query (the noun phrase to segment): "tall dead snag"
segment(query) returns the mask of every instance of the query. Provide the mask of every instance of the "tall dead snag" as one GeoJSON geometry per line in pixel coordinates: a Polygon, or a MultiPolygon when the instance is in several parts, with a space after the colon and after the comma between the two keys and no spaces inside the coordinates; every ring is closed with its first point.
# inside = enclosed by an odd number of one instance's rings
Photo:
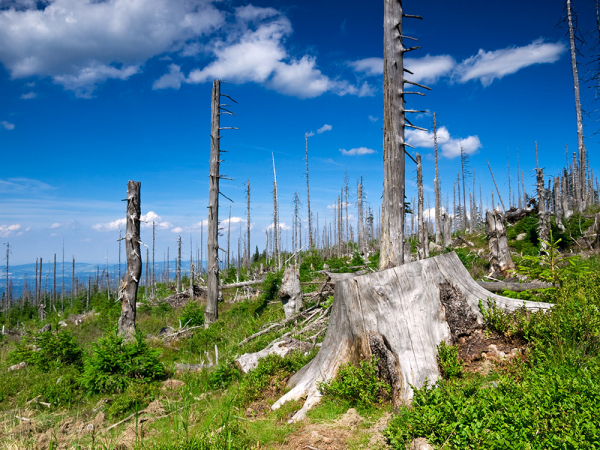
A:
{"type": "Polygon", "coordinates": [[[207,327],[218,319],[218,299],[219,293],[218,286],[219,282],[218,235],[219,184],[220,177],[219,173],[220,141],[220,80],[214,80],[212,92],[211,121],[211,144],[209,188],[207,255],[207,302],[205,310],[205,323],[207,327]]]}
{"type": "Polygon", "coordinates": [[[486,231],[489,243],[489,247],[491,255],[490,266],[491,269],[490,276],[496,278],[506,276],[508,270],[516,268],[512,260],[508,246],[508,242],[506,234],[505,219],[504,214],[500,211],[496,209],[486,213],[486,231]]]}
{"type": "Polygon", "coordinates": [[[424,259],[428,257],[428,232],[424,222],[424,212],[423,185],[423,181],[421,159],[421,155],[417,153],[417,174],[418,196],[418,239],[419,243],[418,256],[419,259],[424,259]]]}
{"type": "Polygon", "coordinates": [[[247,205],[247,222],[246,251],[246,269],[248,274],[250,274],[251,256],[252,258],[251,251],[250,239],[251,235],[250,232],[251,228],[250,211],[250,184],[248,178],[246,187],[247,205]]]}
{"type": "Polygon", "coordinates": [[[573,12],[571,6],[571,0],[566,0],[567,16],[570,44],[570,48],[572,69],[577,123],[579,165],[578,170],[579,174],[584,174],[578,178],[578,194],[577,203],[581,213],[583,211],[586,200],[586,191],[585,170],[586,162],[584,142],[582,114],[577,63],[576,57],[577,51],[575,41],[576,37],[573,22],[573,12]]]}
{"type": "Polygon", "coordinates": [[[443,235],[444,247],[450,247],[452,243],[452,218],[447,212],[442,213],[443,235]]]}
{"type": "Polygon", "coordinates": [[[439,179],[438,160],[437,130],[436,113],[434,111],[433,116],[433,127],[434,147],[435,169],[434,189],[435,191],[435,219],[436,237],[435,242],[439,245],[443,245],[443,235],[441,215],[441,192],[439,179]]]}
{"type": "Polygon", "coordinates": [[[272,156],[274,177],[273,200],[274,204],[273,221],[273,230],[274,238],[273,242],[274,246],[274,255],[273,253],[275,265],[279,271],[281,267],[280,251],[279,232],[279,219],[278,200],[277,187],[276,172],[273,153],[272,156]]]}
{"type": "MultiPolygon", "coordinates": [[[[486,307],[491,299],[501,307],[512,311],[523,306],[523,301],[499,296],[487,291],[473,280],[454,252],[378,272],[356,277],[351,276],[336,282],[334,298],[329,325],[325,339],[317,356],[291,378],[288,384],[292,389],[275,403],[271,409],[277,409],[287,401],[306,399],[302,408],[292,417],[292,421],[303,420],[307,411],[322,399],[316,383],[333,378],[340,366],[347,362],[355,363],[372,355],[379,356],[379,370],[392,386],[393,404],[397,406],[410,400],[413,395],[413,387],[420,388],[427,382],[434,383],[440,376],[437,359],[437,347],[442,341],[452,343],[483,325],[479,304],[480,299],[486,307]]],[[[526,308],[534,310],[552,307],[547,303],[526,302],[526,308]]]]}
{"type": "Polygon", "coordinates": [[[118,334],[126,339],[131,339],[135,334],[136,302],[139,282],[142,272],[142,260],[140,250],[140,243],[141,189],[141,182],[129,181],[127,192],[127,203],[126,226],[125,247],[127,263],[127,268],[122,293],[122,306],[121,315],[118,321],[118,334]]]}
{"type": "Polygon", "coordinates": [[[365,240],[364,224],[363,215],[363,193],[362,174],[357,187],[357,196],[358,218],[358,244],[359,252],[364,253],[366,249],[365,240]]]}
{"type": "Polygon", "coordinates": [[[305,155],[306,161],[306,173],[307,193],[308,225],[309,243],[309,247],[313,249],[313,243],[312,220],[310,202],[309,178],[309,174],[308,151],[308,133],[305,133],[306,147],[306,151],[305,155]]]}
{"type": "MultiPolygon", "coordinates": [[[[548,242],[550,234],[550,215],[546,208],[546,193],[544,183],[543,169],[538,168],[536,171],[537,191],[538,197],[538,216],[539,220],[538,227],[538,232],[540,240],[548,242]]],[[[546,245],[543,241],[541,247],[542,250],[546,248],[546,245]]]]}
{"type": "Polygon", "coordinates": [[[178,236],[178,256],[176,270],[176,291],[177,293],[181,292],[181,236],[178,236]]]}

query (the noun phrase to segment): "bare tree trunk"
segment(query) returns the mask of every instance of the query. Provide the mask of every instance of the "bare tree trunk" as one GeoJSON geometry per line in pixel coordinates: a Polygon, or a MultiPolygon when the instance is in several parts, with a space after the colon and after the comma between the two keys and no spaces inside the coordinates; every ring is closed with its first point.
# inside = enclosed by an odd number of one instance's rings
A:
{"type": "Polygon", "coordinates": [[[345,224],[346,246],[348,252],[351,241],[349,230],[349,222],[348,205],[349,201],[348,190],[349,192],[348,185],[348,175],[346,170],[344,177],[344,196],[345,200],[343,203],[345,210],[345,224]]]}
{"type": "Polygon", "coordinates": [[[443,234],[444,246],[446,247],[450,247],[452,243],[452,217],[448,213],[444,212],[442,215],[443,230],[444,236],[443,234]]]}
{"type": "Polygon", "coordinates": [[[421,160],[421,156],[418,152],[416,156],[417,162],[417,175],[418,197],[418,236],[419,244],[418,255],[419,259],[424,259],[428,257],[428,233],[424,221],[424,210],[423,187],[423,181],[421,160]]]}
{"type": "Polygon", "coordinates": [[[152,227],[153,232],[152,243],[152,294],[153,299],[155,296],[156,283],[155,272],[155,223],[153,220],[152,227]]]}
{"type": "Polygon", "coordinates": [[[178,236],[178,253],[176,269],[176,291],[177,293],[181,292],[181,236],[178,236]]]}
{"type": "Polygon", "coordinates": [[[279,219],[278,202],[277,187],[276,172],[274,160],[274,156],[272,154],[274,177],[274,188],[273,192],[274,210],[273,217],[274,253],[274,261],[278,271],[281,269],[281,262],[279,252],[280,245],[279,240],[279,234],[278,230],[279,226],[279,219]]]}
{"type": "Polygon", "coordinates": [[[312,227],[312,219],[310,201],[309,177],[308,149],[308,133],[305,133],[306,147],[305,160],[306,158],[306,172],[307,194],[307,199],[308,219],[309,241],[309,247],[312,248],[314,244],[313,240],[312,227]]]}
{"type": "Polygon", "coordinates": [[[122,296],[122,306],[121,315],[118,322],[118,334],[126,339],[131,339],[135,334],[136,304],[137,294],[139,281],[142,271],[142,261],[140,251],[140,243],[141,189],[141,182],[128,181],[127,198],[126,233],[125,240],[127,263],[127,272],[125,278],[125,285],[122,296]]]}
{"type": "Polygon", "coordinates": [[[251,260],[252,255],[251,254],[251,242],[250,240],[251,236],[250,232],[251,228],[250,211],[250,184],[248,178],[247,183],[246,193],[247,199],[247,234],[246,251],[247,255],[246,264],[247,273],[250,274],[251,260]]]}
{"type": "MultiPolygon", "coordinates": [[[[506,209],[498,188],[494,175],[488,160],[486,158],[486,162],[490,171],[492,178],[493,181],[496,188],[496,191],[498,195],[500,201],[502,205],[503,211],[506,211],[506,209]]],[[[491,205],[494,207],[495,209],[495,205],[491,205]]]]}
{"type": "Polygon", "coordinates": [[[441,193],[439,176],[438,163],[438,154],[437,131],[437,127],[436,114],[434,111],[433,116],[433,134],[434,140],[435,174],[434,186],[435,194],[435,217],[436,237],[435,242],[439,245],[443,245],[442,239],[443,235],[441,215],[441,193]]]}
{"type": "MultiPolygon", "coordinates": [[[[538,198],[538,219],[539,217],[538,229],[539,237],[541,241],[549,241],[550,225],[550,219],[549,214],[546,210],[546,202],[543,169],[536,169],[537,190],[538,198]]],[[[546,244],[542,242],[541,247],[542,251],[546,248],[546,244]]]]}
{"type": "Polygon", "coordinates": [[[510,255],[504,222],[505,221],[504,214],[500,211],[495,209],[486,213],[486,231],[489,242],[489,247],[491,255],[491,259],[490,263],[491,269],[490,276],[495,277],[506,276],[508,270],[516,268],[510,255]]]}
{"type": "Polygon", "coordinates": [[[578,192],[579,196],[577,200],[577,204],[581,213],[586,203],[586,189],[585,176],[580,175],[586,173],[585,166],[586,162],[583,129],[582,111],[581,107],[578,72],[576,57],[577,50],[575,43],[575,33],[573,23],[573,15],[571,7],[571,0],[566,0],[568,25],[569,31],[570,47],[575,103],[576,108],[579,160],[578,174],[580,174],[578,188],[578,192]]]}
{"type": "Polygon", "coordinates": [[[228,226],[227,241],[227,259],[226,270],[228,270],[230,265],[231,265],[230,256],[230,246],[231,226],[231,205],[229,208],[228,226]]]}
{"type": "Polygon", "coordinates": [[[404,264],[404,219],[405,175],[405,147],[404,128],[405,124],[404,59],[404,54],[407,50],[403,45],[402,31],[403,17],[403,8],[401,2],[394,0],[384,0],[384,140],[383,146],[384,174],[380,250],[380,266],[381,270],[404,264]]]}
{"type": "Polygon", "coordinates": [[[365,241],[364,225],[363,212],[363,195],[362,174],[357,188],[358,216],[358,241],[359,251],[364,254],[366,250],[365,241]]]}
{"type": "Polygon", "coordinates": [[[219,185],[220,129],[220,80],[214,80],[212,94],[211,137],[211,147],[210,170],[208,233],[207,258],[208,262],[207,283],[207,303],[205,311],[205,326],[208,327],[218,319],[219,276],[218,241],[219,185]]]}

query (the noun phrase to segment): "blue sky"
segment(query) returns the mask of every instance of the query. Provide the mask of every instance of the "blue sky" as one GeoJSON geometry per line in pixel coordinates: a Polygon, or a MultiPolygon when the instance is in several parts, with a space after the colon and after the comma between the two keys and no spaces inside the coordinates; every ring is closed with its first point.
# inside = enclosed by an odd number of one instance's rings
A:
{"type": "MultiPolygon", "coordinates": [[[[252,191],[252,247],[264,248],[265,230],[272,223],[272,153],[276,164],[282,224],[291,225],[293,193],[298,190],[306,214],[304,167],[305,132],[309,134],[311,206],[321,225],[332,220],[332,209],[347,171],[353,193],[349,212],[356,218],[355,185],[362,174],[368,201],[376,212],[380,205],[382,178],[382,45],[383,2],[315,0],[208,1],[202,0],[0,0],[0,237],[11,244],[11,261],[20,265],[61,253],[63,239],[67,256],[85,262],[116,261],[118,228],[123,216],[127,180],[142,181],[142,214],[158,223],[157,259],[182,236],[187,259],[191,232],[194,248],[200,243],[199,224],[207,215],[211,80],[217,77],[229,82],[221,89],[239,103],[231,108],[237,115],[223,117],[223,126],[236,126],[240,131],[223,131],[222,148],[228,150],[220,171],[236,180],[222,182],[222,192],[232,199],[232,247],[236,249],[240,224],[245,228],[244,184],[249,178],[252,191]]],[[[574,152],[577,142],[571,69],[566,28],[556,27],[565,8],[562,1],[453,2],[404,0],[405,11],[424,16],[424,21],[405,20],[404,33],[417,38],[422,49],[411,53],[408,63],[418,81],[434,88],[426,97],[410,98],[409,107],[436,112],[442,138],[440,168],[443,194],[452,197],[452,185],[461,164],[456,154],[461,144],[470,154],[470,162],[488,205],[493,186],[484,160],[489,159],[505,198],[508,194],[507,159],[509,152],[515,181],[517,148],[528,192],[533,192],[534,140],[538,141],[541,165],[554,176],[565,163],[565,144],[574,152]]],[[[579,72],[583,79],[594,51],[595,2],[574,0],[587,43],[579,72]]],[[[433,148],[427,133],[411,133],[408,138],[423,156],[426,188],[433,206],[433,148]]],[[[593,113],[584,120],[591,166],[596,168],[597,125],[593,113]]],[[[582,100],[587,111],[595,109],[593,90],[582,83],[582,100]]],[[[414,164],[407,159],[407,197],[414,196],[414,164]]],[[[413,123],[431,130],[431,113],[418,116],[413,123]]],[[[220,216],[226,219],[230,203],[222,198],[220,216]]],[[[149,245],[152,236],[146,226],[142,238],[149,245]]],[[[291,235],[283,231],[284,245],[291,246],[291,235]]]]}

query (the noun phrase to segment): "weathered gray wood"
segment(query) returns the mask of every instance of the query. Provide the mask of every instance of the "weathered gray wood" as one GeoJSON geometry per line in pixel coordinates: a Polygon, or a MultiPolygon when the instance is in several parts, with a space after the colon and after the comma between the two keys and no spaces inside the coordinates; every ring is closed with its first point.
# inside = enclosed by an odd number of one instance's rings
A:
{"type": "Polygon", "coordinates": [[[499,277],[506,276],[508,270],[515,269],[515,266],[512,260],[508,246],[508,242],[506,234],[506,228],[504,224],[504,214],[498,210],[488,210],[486,214],[486,231],[489,242],[489,247],[491,256],[490,263],[491,270],[490,275],[495,278],[499,277]]]}
{"type": "Polygon", "coordinates": [[[132,339],[135,334],[136,304],[138,286],[142,271],[142,261],[140,251],[140,232],[141,198],[140,194],[141,186],[141,182],[129,181],[127,191],[127,205],[125,246],[127,262],[127,268],[122,295],[122,305],[121,315],[118,321],[118,334],[122,336],[126,339],[132,339]]]}
{"type": "MultiPolygon", "coordinates": [[[[540,240],[548,242],[550,233],[550,216],[546,209],[546,204],[543,168],[538,168],[536,171],[537,191],[538,197],[538,216],[539,220],[538,225],[538,232],[540,240]]],[[[546,248],[546,245],[543,241],[541,245],[542,250],[546,248]]]]}
{"type": "Polygon", "coordinates": [[[221,285],[218,287],[221,289],[225,289],[238,288],[250,286],[262,283],[265,279],[261,279],[259,280],[254,280],[236,283],[221,285]]]}
{"type": "Polygon", "coordinates": [[[359,252],[364,254],[366,250],[363,213],[363,193],[362,174],[359,183],[358,181],[357,190],[357,195],[358,217],[358,246],[359,252]]]}
{"type": "Polygon", "coordinates": [[[303,304],[302,299],[302,293],[299,274],[298,270],[292,266],[288,266],[285,270],[282,279],[281,285],[278,294],[281,300],[286,318],[288,318],[300,312],[303,304]]]}
{"type": "Polygon", "coordinates": [[[444,247],[450,247],[452,244],[452,217],[448,214],[445,211],[442,215],[443,231],[443,235],[444,247]]]}
{"type": "MultiPolygon", "coordinates": [[[[499,198],[502,205],[503,211],[506,211],[506,209],[502,200],[502,198],[496,182],[495,179],[494,175],[488,160],[486,158],[486,162],[490,171],[490,173],[492,177],[492,179],[496,188],[497,193],[499,198]]],[[[492,205],[493,208],[495,208],[495,205],[492,205]]]]}
{"type": "Polygon", "coordinates": [[[274,205],[273,214],[273,247],[274,251],[273,255],[275,264],[278,270],[281,269],[280,248],[279,233],[279,219],[278,202],[277,185],[276,172],[273,153],[272,156],[274,177],[273,200],[273,207],[274,205]]]}
{"type": "MultiPolygon", "coordinates": [[[[568,27],[569,31],[570,49],[574,91],[577,123],[578,145],[579,166],[577,171],[580,175],[578,180],[577,189],[578,194],[577,203],[579,207],[579,211],[582,212],[584,208],[586,198],[585,167],[586,158],[585,153],[582,112],[580,97],[580,92],[577,63],[576,58],[577,50],[575,42],[575,32],[573,24],[572,13],[571,0],[566,0],[568,27]]],[[[575,166],[572,168],[575,170],[575,166]]]]}
{"type": "Polygon", "coordinates": [[[247,219],[246,242],[246,269],[248,274],[250,274],[250,270],[252,258],[251,249],[251,236],[250,231],[251,231],[250,208],[250,184],[248,178],[247,183],[246,191],[247,201],[247,219]]]}
{"type": "Polygon", "coordinates": [[[312,249],[314,245],[313,239],[312,222],[311,209],[310,200],[309,177],[308,149],[308,133],[305,133],[306,147],[306,151],[305,155],[306,159],[306,176],[307,196],[308,224],[309,244],[309,248],[312,249]]]}
{"type": "Polygon", "coordinates": [[[384,0],[384,140],[383,145],[384,177],[380,245],[380,270],[404,264],[404,219],[405,175],[405,144],[404,63],[404,54],[406,50],[403,45],[402,31],[403,27],[403,11],[402,2],[395,0],[384,0]]]}
{"type": "Polygon", "coordinates": [[[522,283],[516,282],[476,282],[485,289],[491,292],[501,292],[505,290],[510,290],[516,292],[521,292],[533,289],[542,289],[554,287],[551,283],[533,282],[522,283]]]}
{"type": "Polygon", "coordinates": [[[211,112],[211,146],[209,188],[207,261],[207,302],[205,310],[205,325],[208,327],[218,319],[219,278],[218,239],[219,185],[220,130],[220,116],[219,112],[220,96],[220,80],[213,81],[211,112]]]}
{"type": "Polygon", "coordinates": [[[439,177],[438,162],[437,126],[436,114],[434,111],[433,116],[433,128],[434,146],[435,168],[435,178],[434,182],[435,198],[435,220],[436,234],[435,243],[443,247],[444,245],[441,212],[441,193],[439,177]]]}
{"type": "Polygon", "coordinates": [[[312,344],[287,337],[274,341],[261,351],[253,353],[246,353],[236,359],[234,362],[236,366],[241,373],[246,374],[257,367],[259,360],[271,354],[276,354],[282,357],[287,356],[295,351],[306,352],[312,349],[312,344]]]}
{"type": "Polygon", "coordinates": [[[418,197],[418,240],[419,244],[418,253],[418,259],[426,259],[429,255],[428,236],[428,232],[424,222],[424,210],[423,187],[423,180],[421,159],[421,155],[417,152],[417,175],[418,197]]]}
{"type": "Polygon", "coordinates": [[[433,383],[439,378],[436,347],[443,341],[450,343],[460,335],[460,327],[464,325],[482,326],[483,320],[479,307],[480,298],[486,307],[492,299],[500,307],[510,310],[518,309],[525,303],[526,308],[534,310],[551,308],[549,304],[512,299],[492,294],[481,287],[473,280],[456,255],[452,252],[379,272],[337,281],[329,326],[325,339],[317,356],[290,379],[288,386],[293,389],[275,403],[272,408],[276,409],[289,400],[306,399],[303,407],[293,416],[292,421],[303,420],[307,411],[320,401],[321,396],[316,383],[333,378],[341,365],[347,362],[357,362],[373,355],[372,336],[381,336],[386,347],[394,356],[398,379],[394,389],[396,393],[395,404],[408,401],[413,397],[412,386],[419,388],[426,382],[433,383]],[[466,316],[471,323],[454,323],[452,318],[461,317],[466,316]],[[451,311],[452,303],[460,305],[461,311],[451,311]],[[455,297],[453,302],[444,301],[448,296],[455,297]]]}

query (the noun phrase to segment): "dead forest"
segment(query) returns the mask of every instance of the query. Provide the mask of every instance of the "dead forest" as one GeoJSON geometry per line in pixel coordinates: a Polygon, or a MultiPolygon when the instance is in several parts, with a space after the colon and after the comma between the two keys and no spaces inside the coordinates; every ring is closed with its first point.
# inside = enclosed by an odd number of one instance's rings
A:
{"type": "MultiPolygon", "coordinates": [[[[152,222],[152,242],[143,242],[140,233],[144,206],[141,182],[124,182],[126,226],[117,239],[119,262],[95,267],[95,273],[79,274],[76,257],[35,261],[35,273],[25,274],[20,291],[12,286],[10,260],[14,247],[6,243],[5,289],[1,298],[0,379],[0,439],[17,448],[253,448],[339,449],[344,448],[513,448],[499,442],[514,398],[524,397],[515,378],[525,383],[552,359],[557,393],[564,383],[589,396],[572,402],[592,405],[598,399],[573,381],[586,366],[590,385],[598,380],[597,313],[593,297],[597,291],[600,243],[600,185],[584,140],[575,33],[570,0],[566,4],[574,87],[578,149],[565,149],[564,167],[557,173],[547,173],[542,149],[535,142],[520,151],[536,155],[536,167],[521,167],[518,153],[512,167],[474,167],[461,147],[459,174],[444,177],[438,168],[438,118],[433,111],[430,130],[412,124],[411,117],[427,110],[427,98],[436,91],[410,79],[414,74],[404,67],[404,56],[421,49],[403,30],[403,25],[425,26],[414,2],[385,0],[384,31],[383,190],[369,193],[379,204],[367,200],[362,178],[352,181],[345,177],[334,202],[333,219],[311,211],[310,148],[307,134],[302,162],[306,181],[294,194],[289,249],[282,233],[275,156],[271,156],[272,221],[260,250],[252,226],[252,178],[244,181],[245,229],[232,230],[230,199],[220,183],[230,161],[221,147],[229,133],[244,133],[234,126],[236,102],[217,78],[212,84],[208,209],[197,214],[208,224],[199,231],[197,251],[189,242],[189,261],[182,260],[185,235],[164,251],[155,247],[156,224],[152,222]],[[571,314],[562,297],[587,299],[577,304],[583,319],[566,334],[565,342],[580,342],[571,359],[556,351],[547,335],[562,336],[557,314],[571,314]],[[405,141],[406,128],[433,132],[433,170],[423,172],[423,157],[405,141]],[[507,397],[495,410],[485,395],[496,390],[507,397]],[[406,198],[406,179],[416,179],[417,197],[406,198]],[[494,191],[482,193],[483,179],[493,179],[494,191]],[[423,186],[429,182],[434,185],[433,199],[423,186]],[[436,395],[454,406],[446,411],[436,395]],[[560,370],[575,367],[572,379],[560,370]],[[507,186],[497,184],[507,171],[507,186]],[[488,424],[472,431],[478,420],[488,424]],[[477,417],[473,405],[486,413],[477,417]]],[[[566,448],[551,440],[578,434],[580,448],[593,448],[600,434],[588,416],[566,431],[538,411],[528,423],[516,421],[533,448],[566,448]]],[[[536,383],[527,392],[537,392],[536,383]]]]}

